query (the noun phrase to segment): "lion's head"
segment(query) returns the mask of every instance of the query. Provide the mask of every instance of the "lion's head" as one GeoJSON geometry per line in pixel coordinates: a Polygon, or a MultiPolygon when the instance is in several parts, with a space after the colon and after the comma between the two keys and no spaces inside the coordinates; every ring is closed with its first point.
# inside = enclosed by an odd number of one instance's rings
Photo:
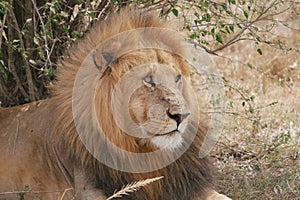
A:
{"type": "MultiPolygon", "coordinates": [[[[95,111],[101,131],[107,136],[112,143],[117,145],[127,151],[137,152],[148,152],[160,149],[169,150],[171,151],[180,148],[185,143],[184,139],[188,133],[188,126],[195,126],[199,117],[199,107],[197,99],[194,95],[189,74],[188,64],[179,56],[163,50],[153,49],[149,49],[131,52],[116,59],[105,71],[96,85],[96,93],[94,97],[95,111]],[[109,91],[108,97],[103,97],[103,91],[109,91]],[[114,129],[113,134],[110,133],[114,129]]],[[[194,129],[195,136],[197,129],[194,129]]]]}

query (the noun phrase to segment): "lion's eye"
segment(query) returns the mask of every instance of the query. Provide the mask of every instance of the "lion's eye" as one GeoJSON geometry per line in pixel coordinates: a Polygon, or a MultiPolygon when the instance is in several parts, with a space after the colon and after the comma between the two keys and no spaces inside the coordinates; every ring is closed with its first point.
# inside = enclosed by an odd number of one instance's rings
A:
{"type": "Polygon", "coordinates": [[[155,84],[153,80],[153,75],[149,75],[147,76],[143,79],[143,83],[148,87],[153,88],[155,87],[155,84]]]}

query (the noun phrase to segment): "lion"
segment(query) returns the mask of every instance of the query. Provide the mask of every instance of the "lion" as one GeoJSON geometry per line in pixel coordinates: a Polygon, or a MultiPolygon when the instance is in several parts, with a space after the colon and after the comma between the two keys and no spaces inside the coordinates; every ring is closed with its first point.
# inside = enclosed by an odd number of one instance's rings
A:
{"type": "Polygon", "coordinates": [[[0,199],[15,199],[21,195],[27,199],[61,199],[104,200],[127,184],[150,178],[163,177],[162,179],[143,187],[139,190],[122,197],[122,199],[144,199],[155,200],[170,199],[175,200],[230,199],[212,189],[212,168],[208,158],[199,158],[199,151],[207,132],[207,122],[201,118],[198,103],[192,90],[189,64],[180,54],[185,55],[185,42],[163,30],[169,27],[163,21],[150,12],[125,9],[110,16],[96,25],[72,48],[64,59],[59,62],[57,81],[51,88],[53,94],[52,98],[20,106],[0,110],[0,127],[1,131],[0,146],[0,193],[0,199]],[[144,28],[158,28],[159,33],[154,36],[144,28]],[[149,45],[154,48],[140,48],[149,45]],[[103,42],[111,37],[115,39],[103,42]]]}

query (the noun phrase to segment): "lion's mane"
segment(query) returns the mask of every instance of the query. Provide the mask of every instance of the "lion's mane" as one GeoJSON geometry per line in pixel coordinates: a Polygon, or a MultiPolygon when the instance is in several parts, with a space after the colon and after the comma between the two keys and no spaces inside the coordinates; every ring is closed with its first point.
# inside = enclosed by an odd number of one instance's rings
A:
{"type": "MultiPolygon", "coordinates": [[[[72,113],[72,92],[76,75],[80,65],[90,52],[102,41],[121,32],[144,27],[150,27],[167,28],[166,24],[153,15],[128,10],[123,11],[116,15],[109,16],[106,20],[90,30],[83,41],[79,42],[70,52],[68,58],[61,62],[58,77],[59,81],[52,89],[55,95],[52,101],[56,104],[55,115],[57,119],[55,127],[56,133],[54,137],[58,146],[63,149],[68,148],[69,157],[73,160],[80,161],[84,168],[88,169],[87,173],[97,178],[95,184],[104,191],[105,195],[110,195],[117,189],[131,182],[164,175],[164,179],[130,195],[128,198],[137,199],[182,199],[190,200],[195,193],[205,195],[205,190],[211,186],[211,179],[210,166],[207,158],[200,159],[198,154],[206,132],[206,126],[202,124],[198,127],[198,132],[195,139],[189,148],[180,158],[170,165],[162,169],[153,172],[136,174],[121,172],[112,169],[100,163],[86,150],[77,133],[74,125],[72,113]]],[[[103,91],[97,93],[100,105],[101,113],[98,117],[106,124],[110,127],[110,132],[107,133],[120,143],[124,149],[135,152],[137,152],[138,148],[128,136],[124,136],[115,123],[111,111],[107,103],[112,92],[113,87],[120,77],[106,77],[101,82],[103,91]]],[[[137,62],[147,62],[147,55],[142,53],[129,57],[120,60],[111,65],[111,69],[121,76],[124,72],[128,71],[129,67],[137,62]]],[[[169,48],[184,53],[185,48],[178,38],[172,38],[168,35],[161,34],[156,42],[160,42],[169,48]]],[[[182,59],[174,55],[179,63],[181,63],[181,70],[186,76],[189,70],[182,59]]],[[[85,116],[82,120],[86,120],[85,124],[90,124],[90,116],[85,116]]],[[[93,132],[97,131],[95,127],[88,127],[88,131],[93,132]]],[[[158,52],[161,62],[164,62],[164,55],[158,52]]],[[[112,48],[108,50],[112,54],[119,49],[112,48]]]]}

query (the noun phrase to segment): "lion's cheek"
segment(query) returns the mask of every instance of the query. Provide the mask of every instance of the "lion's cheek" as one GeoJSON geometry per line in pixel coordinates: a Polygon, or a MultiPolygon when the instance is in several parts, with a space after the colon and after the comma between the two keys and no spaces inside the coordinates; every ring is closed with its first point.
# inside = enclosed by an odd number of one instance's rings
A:
{"type": "Polygon", "coordinates": [[[132,121],[138,124],[147,121],[147,113],[145,105],[142,101],[134,100],[131,103],[130,101],[129,112],[132,121]]]}

